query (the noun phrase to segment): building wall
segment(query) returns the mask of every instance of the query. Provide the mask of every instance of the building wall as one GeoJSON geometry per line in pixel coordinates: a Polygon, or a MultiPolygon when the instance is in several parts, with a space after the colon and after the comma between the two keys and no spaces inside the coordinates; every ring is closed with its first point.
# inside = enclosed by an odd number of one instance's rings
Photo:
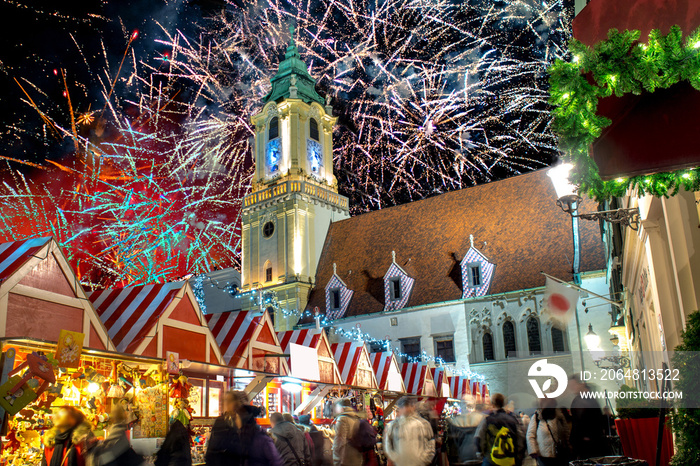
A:
{"type": "MultiPolygon", "coordinates": [[[[553,353],[551,334],[552,322],[541,314],[544,287],[501,295],[452,301],[421,307],[354,317],[339,320],[334,323],[346,331],[356,329],[375,338],[391,340],[392,347],[401,348],[400,339],[420,337],[421,349],[431,356],[435,356],[435,338],[453,335],[456,362],[445,365],[458,371],[472,370],[485,376],[491,393],[500,392],[508,394],[509,388],[506,380],[514,374],[526,373],[533,362],[544,357],[565,361],[562,365],[571,374],[596,368],[591,355],[582,341],[583,354],[580,350],[579,334],[583,337],[587,332],[589,323],[593,325],[594,330],[601,338],[601,349],[610,352],[614,350],[607,330],[611,327],[610,306],[603,300],[590,296],[580,299],[578,307],[580,330],[573,319],[564,333],[566,353],[553,353]],[[526,322],[531,315],[540,322],[541,354],[531,355],[528,349],[526,322]],[[515,326],[517,355],[506,359],[502,334],[503,322],[511,320],[515,326]],[[496,361],[484,361],[482,338],[485,332],[492,332],[496,361]]],[[[582,287],[595,293],[609,298],[609,290],[605,272],[582,273],[582,287]]],[[[616,390],[620,387],[613,383],[606,384],[598,383],[600,389],[616,390]]]]}
{"type": "Polygon", "coordinates": [[[680,191],[677,195],[667,199],[648,196],[638,198],[633,196],[625,199],[630,207],[639,206],[641,222],[638,232],[626,228],[622,261],[622,279],[625,290],[626,326],[633,366],[639,369],[661,368],[662,362],[670,362],[666,351],[673,350],[680,342],[680,334],[684,328],[687,316],[700,308],[700,218],[697,203],[698,193],[680,191]]]}

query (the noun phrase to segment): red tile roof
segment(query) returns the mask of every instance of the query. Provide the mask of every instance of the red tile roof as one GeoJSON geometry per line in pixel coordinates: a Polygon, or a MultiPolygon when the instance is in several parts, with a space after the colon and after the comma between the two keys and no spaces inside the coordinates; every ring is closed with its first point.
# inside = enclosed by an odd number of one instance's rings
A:
{"type": "MultiPolygon", "coordinates": [[[[333,273],[333,263],[337,263],[337,273],[354,293],[345,317],[379,312],[384,309],[384,290],[383,277],[392,262],[392,251],[396,251],[396,262],[416,281],[406,307],[411,307],[459,299],[462,295],[460,262],[470,248],[470,235],[474,235],[474,244],[496,267],[488,295],[544,286],[545,279],[541,271],[567,281],[572,281],[573,242],[571,217],[557,206],[554,188],[544,169],[526,174],[364,214],[331,224],[318,265],[315,286],[306,309],[317,307],[324,313],[326,304],[324,290],[333,273]]],[[[581,253],[581,272],[605,269],[604,249],[598,222],[581,220],[580,225],[581,253]]],[[[588,200],[580,207],[585,211],[596,210],[595,202],[588,200]]]]}

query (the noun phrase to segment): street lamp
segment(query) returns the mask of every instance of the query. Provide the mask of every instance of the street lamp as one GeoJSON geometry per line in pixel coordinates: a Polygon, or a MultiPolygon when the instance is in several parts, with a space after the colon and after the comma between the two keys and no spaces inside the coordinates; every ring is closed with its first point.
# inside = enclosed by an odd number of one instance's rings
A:
{"type": "Polygon", "coordinates": [[[600,350],[600,337],[593,331],[592,324],[589,323],[588,331],[584,338],[587,347],[589,351],[594,352],[592,351],[600,350]]]}
{"type": "Polygon", "coordinates": [[[578,213],[578,205],[582,199],[577,193],[577,187],[569,181],[569,176],[570,172],[573,168],[573,164],[563,163],[550,168],[547,173],[551,179],[558,197],[557,204],[564,212],[569,214],[574,218],[582,218],[586,220],[601,220],[613,223],[617,223],[623,226],[628,226],[634,230],[638,230],[639,224],[639,208],[622,208],[614,210],[600,211],[589,213],[578,213]]]}

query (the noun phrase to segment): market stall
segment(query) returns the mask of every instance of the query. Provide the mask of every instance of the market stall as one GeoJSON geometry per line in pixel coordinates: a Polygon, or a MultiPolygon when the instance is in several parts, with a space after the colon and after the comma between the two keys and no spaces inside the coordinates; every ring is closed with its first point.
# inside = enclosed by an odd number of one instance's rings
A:
{"type": "Polygon", "coordinates": [[[447,374],[444,367],[440,366],[441,367],[436,367],[430,368],[430,372],[433,379],[434,384],[436,388],[436,396],[447,398],[451,397],[447,374]]]}
{"type": "Polygon", "coordinates": [[[464,376],[458,375],[454,375],[456,376],[449,377],[450,397],[454,399],[462,400],[471,394],[470,382],[468,378],[464,376]]]}
{"type": "Polygon", "coordinates": [[[58,341],[61,330],[68,330],[84,334],[82,343],[85,347],[110,350],[115,349],[102,322],[94,310],[79,282],[66,260],[57,243],[50,236],[0,244],[0,337],[19,337],[58,341]]]}
{"type": "Polygon", "coordinates": [[[261,314],[250,311],[233,311],[207,315],[206,319],[213,335],[220,349],[224,364],[236,368],[240,368],[269,374],[282,375],[288,375],[289,369],[286,358],[283,353],[273,325],[267,312],[261,314]]]}
{"type": "Polygon", "coordinates": [[[345,342],[343,343],[337,343],[332,345],[333,353],[341,374],[341,378],[344,384],[348,386],[365,388],[366,389],[378,389],[378,384],[370,359],[369,354],[364,344],[360,342],[345,342]]]}
{"type": "Polygon", "coordinates": [[[413,395],[434,397],[438,395],[433,381],[431,373],[426,363],[421,362],[412,362],[402,364],[402,374],[407,393],[413,395]]]}
{"type": "Polygon", "coordinates": [[[278,333],[278,337],[283,354],[291,354],[288,360],[292,376],[320,382],[324,384],[336,385],[342,383],[340,373],[332,352],[331,346],[325,331],[317,331],[314,329],[304,329],[300,330],[288,331],[278,333]],[[296,345],[305,348],[309,348],[315,350],[315,356],[305,358],[306,355],[300,353],[297,361],[294,360],[294,355],[292,345],[296,345]],[[318,360],[318,373],[314,370],[307,372],[302,368],[309,365],[309,361],[314,357],[318,360]]]}
{"type": "Polygon", "coordinates": [[[384,351],[386,352],[371,353],[370,356],[372,362],[372,366],[378,382],[378,385],[381,390],[402,394],[406,391],[402,375],[395,354],[391,351],[384,351]]]}
{"type": "Polygon", "coordinates": [[[180,281],[174,282],[121,288],[97,290],[89,294],[89,298],[97,311],[118,351],[133,354],[166,359],[168,355],[176,354],[181,359],[217,364],[223,364],[223,360],[217,343],[207,325],[188,282],[180,281]]]}

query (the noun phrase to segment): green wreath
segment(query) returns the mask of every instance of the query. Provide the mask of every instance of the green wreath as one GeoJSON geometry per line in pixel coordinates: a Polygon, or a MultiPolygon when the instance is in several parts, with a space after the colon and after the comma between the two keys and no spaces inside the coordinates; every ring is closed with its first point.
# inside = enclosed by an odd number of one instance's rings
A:
{"type": "Polygon", "coordinates": [[[549,102],[554,106],[553,128],[558,135],[565,160],[572,163],[571,182],[578,186],[579,192],[600,201],[623,196],[630,187],[638,189],[638,195],[673,196],[684,186],[686,190],[693,191],[700,189],[700,167],[696,168],[607,181],[601,179],[595,162],[589,155],[589,148],[604,128],[612,123],[609,119],[596,114],[599,99],[614,94],[619,97],[627,93],[640,94],[644,91],[653,92],[659,88],[667,88],[681,81],[688,81],[695,89],[700,90],[700,27],[683,41],[681,29],[674,25],[667,36],[662,35],[657,29],[650,32],[647,45],[639,42],[640,31],[609,30],[608,39],[598,43],[592,48],[574,39],[570,43],[571,61],[558,60],[549,68],[550,96],[549,102]],[[587,76],[589,72],[595,84],[589,83],[587,76]]]}

